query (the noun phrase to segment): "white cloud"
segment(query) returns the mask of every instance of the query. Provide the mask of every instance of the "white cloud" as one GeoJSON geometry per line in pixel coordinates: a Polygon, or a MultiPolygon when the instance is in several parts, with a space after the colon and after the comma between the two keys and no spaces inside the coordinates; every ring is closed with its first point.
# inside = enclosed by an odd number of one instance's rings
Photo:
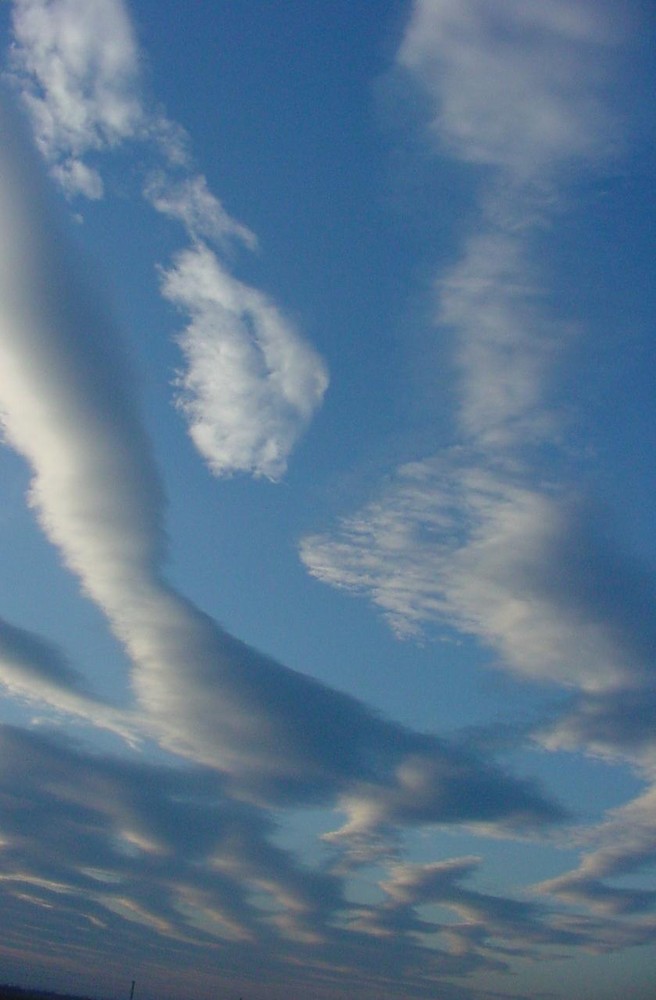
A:
{"type": "Polygon", "coordinates": [[[13,62],[34,127],[37,144],[68,191],[99,197],[100,176],[83,163],[82,157],[90,151],[116,145],[137,133],[142,125],[143,113],[138,95],[139,55],[130,19],[121,0],[13,0],[14,45],[13,62]]]}
{"type": "Polygon", "coordinates": [[[189,423],[191,438],[216,475],[242,470],[276,480],[284,473],[289,453],[321,401],[329,380],[323,363],[264,294],[236,280],[222,266],[206,245],[201,243],[177,256],[172,268],[163,273],[162,289],[164,296],[188,312],[192,321],[178,339],[186,360],[186,370],[179,376],[179,405],[189,423]]]}
{"type": "Polygon", "coordinates": [[[252,250],[257,248],[257,239],[251,231],[230,217],[219,200],[209,189],[205,177],[198,175],[176,181],[160,171],[149,179],[145,189],[145,196],[157,211],[183,223],[192,239],[208,238],[222,244],[231,238],[236,238],[252,250]]]}
{"type": "Polygon", "coordinates": [[[489,167],[486,186],[473,194],[479,205],[477,228],[466,235],[460,260],[437,280],[436,329],[450,333],[455,374],[453,446],[449,454],[400,466],[377,499],[341,522],[336,531],[303,539],[300,557],[314,577],[371,599],[399,635],[418,635],[429,626],[447,627],[476,638],[493,651],[498,665],[521,676],[585,692],[576,708],[542,737],[554,744],[588,736],[588,746],[629,745],[631,738],[610,706],[614,695],[626,706],[646,698],[650,709],[640,711],[642,745],[653,711],[653,686],[648,679],[656,636],[652,622],[653,576],[617,548],[589,502],[539,477],[547,444],[553,470],[564,464],[557,448],[564,429],[562,417],[550,403],[551,382],[572,328],[551,318],[533,248],[559,198],[559,184],[573,172],[594,170],[618,138],[609,94],[620,31],[611,6],[582,0],[534,4],[511,0],[415,0],[396,63],[420,84],[431,105],[431,128],[452,157],[489,167]]]}
{"type": "Polygon", "coordinates": [[[454,464],[438,459],[401,467],[387,493],[357,514],[344,520],[335,536],[309,536],[302,541],[301,558],[311,573],[323,581],[367,597],[380,607],[399,636],[419,634],[423,626],[448,626],[478,638],[498,655],[497,664],[522,676],[594,692],[619,690],[624,683],[642,686],[647,682],[654,629],[648,611],[649,576],[610,548],[595,527],[590,511],[561,496],[530,488],[508,476],[486,471],[475,464],[454,464]]]}
{"type": "Polygon", "coordinates": [[[552,0],[547,4],[525,3],[521,0],[417,0],[398,55],[398,64],[418,78],[433,101],[431,127],[440,139],[459,159],[503,169],[518,181],[548,180],[551,172],[572,161],[585,160],[607,153],[612,143],[611,119],[599,90],[604,78],[603,61],[618,29],[611,21],[608,5],[582,0],[552,0]]]}

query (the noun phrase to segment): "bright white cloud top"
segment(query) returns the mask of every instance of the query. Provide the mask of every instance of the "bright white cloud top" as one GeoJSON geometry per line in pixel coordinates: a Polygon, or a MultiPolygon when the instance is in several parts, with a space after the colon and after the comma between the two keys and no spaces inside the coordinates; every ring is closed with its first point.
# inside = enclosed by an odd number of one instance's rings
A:
{"type": "Polygon", "coordinates": [[[650,156],[639,128],[651,65],[640,5],[476,0],[385,0],[374,13],[344,0],[300,11],[250,2],[181,12],[174,0],[15,0],[2,11],[6,48],[0,181],[0,378],[5,510],[0,529],[7,573],[1,590],[0,981],[118,997],[135,977],[142,996],[388,997],[478,1000],[543,996],[611,999],[631,981],[636,998],[648,998],[656,939],[655,552],[646,534],[652,493],[645,441],[653,416],[649,291],[644,282],[650,220],[640,208],[650,156]]]}

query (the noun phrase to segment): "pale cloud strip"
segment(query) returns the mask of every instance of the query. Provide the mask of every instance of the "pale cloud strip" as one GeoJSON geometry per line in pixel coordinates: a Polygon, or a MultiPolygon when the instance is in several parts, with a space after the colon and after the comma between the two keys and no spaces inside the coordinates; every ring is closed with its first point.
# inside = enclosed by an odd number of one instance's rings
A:
{"type": "Polygon", "coordinates": [[[141,56],[127,6],[119,0],[13,0],[13,74],[31,118],[35,138],[52,172],[69,196],[103,197],[104,185],[99,167],[90,165],[87,156],[111,150],[130,140],[144,142],[158,154],[162,166],[149,172],[142,191],[152,208],[182,225],[193,244],[169,268],[162,286],[165,294],[187,313],[191,322],[179,339],[187,367],[181,369],[179,410],[188,422],[190,437],[215,475],[247,471],[276,480],[285,472],[291,451],[322,401],[328,382],[325,364],[266,295],[239,282],[201,240],[212,240],[225,252],[234,242],[254,251],[258,245],[254,233],[232,217],[209,188],[205,176],[193,172],[188,152],[189,140],[181,128],[150,108],[143,97],[140,70],[141,56]],[[231,298],[240,304],[226,307],[226,287],[231,286],[231,298]],[[224,397],[230,369],[230,398],[224,397]]]}
{"type": "MultiPolygon", "coordinates": [[[[570,905],[584,906],[601,915],[630,916],[650,932],[650,940],[656,940],[656,889],[616,883],[627,876],[642,875],[652,870],[656,859],[656,785],[652,784],[646,791],[627,804],[610,812],[605,821],[588,833],[588,838],[596,847],[584,854],[578,868],[538,884],[535,888],[539,893],[548,894],[570,905]]],[[[654,770],[652,756],[651,776],[653,780],[654,770]]]]}

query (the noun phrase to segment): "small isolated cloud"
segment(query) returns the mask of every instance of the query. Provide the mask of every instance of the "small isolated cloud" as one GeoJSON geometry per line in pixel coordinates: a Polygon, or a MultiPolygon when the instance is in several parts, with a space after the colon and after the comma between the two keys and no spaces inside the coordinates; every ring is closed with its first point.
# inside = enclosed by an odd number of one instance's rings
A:
{"type": "Polygon", "coordinates": [[[284,473],[290,451],[320,403],[328,383],[325,366],[314,350],[301,339],[290,323],[264,294],[230,276],[207,246],[201,243],[179,254],[170,269],[162,273],[162,294],[190,314],[191,322],[178,339],[186,361],[186,369],[180,374],[178,403],[187,420],[192,439],[216,476],[241,470],[276,480],[284,473]]]}
{"type": "Polygon", "coordinates": [[[83,156],[89,152],[116,145],[137,133],[142,123],[143,113],[138,95],[139,55],[130,19],[121,0],[15,0],[13,7],[14,48],[13,63],[34,128],[37,143],[64,188],[71,194],[81,193],[96,199],[103,192],[100,174],[84,163],[83,156]]]}

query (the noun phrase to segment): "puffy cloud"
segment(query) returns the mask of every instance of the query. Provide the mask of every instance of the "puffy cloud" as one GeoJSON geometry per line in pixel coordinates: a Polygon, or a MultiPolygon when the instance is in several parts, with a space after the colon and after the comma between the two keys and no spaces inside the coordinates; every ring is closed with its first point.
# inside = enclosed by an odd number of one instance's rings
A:
{"type": "Polygon", "coordinates": [[[179,378],[179,404],[188,421],[191,437],[215,474],[245,471],[275,479],[284,473],[290,451],[322,399],[329,380],[323,362],[263,293],[236,280],[226,271],[206,245],[200,243],[178,255],[172,267],[163,273],[162,294],[189,313],[192,321],[178,339],[188,365],[179,378]]]}

